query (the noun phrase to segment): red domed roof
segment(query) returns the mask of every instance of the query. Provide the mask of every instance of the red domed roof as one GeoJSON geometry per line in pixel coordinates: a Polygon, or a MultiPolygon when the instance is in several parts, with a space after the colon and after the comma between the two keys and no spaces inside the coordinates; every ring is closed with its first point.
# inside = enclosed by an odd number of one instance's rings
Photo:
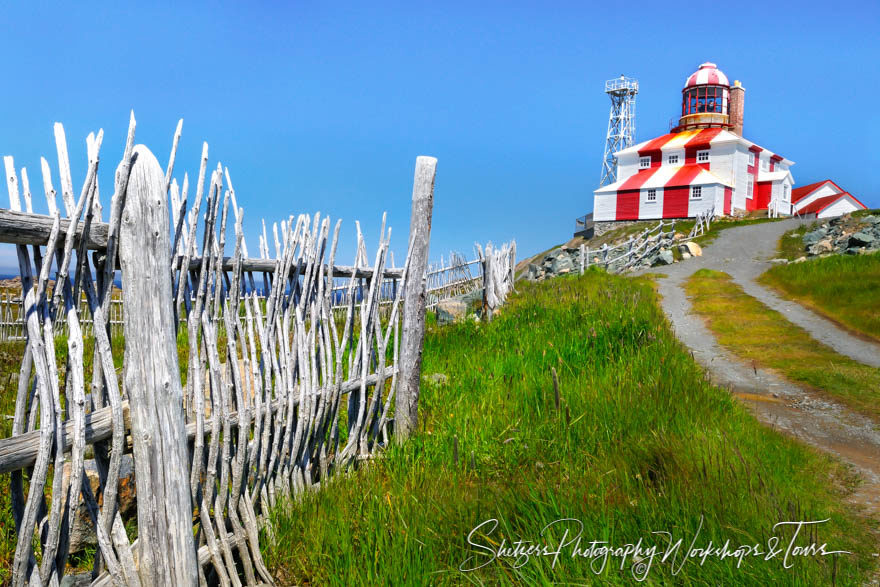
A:
{"type": "Polygon", "coordinates": [[[700,65],[699,69],[688,78],[684,87],[690,87],[700,85],[717,85],[730,86],[727,76],[722,71],[717,68],[715,63],[707,62],[700,65]]]}

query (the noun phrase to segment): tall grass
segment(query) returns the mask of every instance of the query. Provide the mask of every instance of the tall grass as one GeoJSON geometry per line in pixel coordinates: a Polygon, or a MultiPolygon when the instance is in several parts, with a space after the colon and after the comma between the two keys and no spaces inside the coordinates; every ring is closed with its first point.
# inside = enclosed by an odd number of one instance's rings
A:
{"type": "Polygon", "coordinates": [[[759,281],[774,288],[853,330],[880,341],[880,252],[867,255],[837,255],[814,259],[801,263],[775,266],[761,276],[759,281]]]}
{"type": "Polygon", "coordinates": [[[520,566],[507,559],[488,562],[487,548],[519,540],[559,542],[564,529],[558,524],[541,537],[542,528],[563,517],[583,522],[583,548],[591,540],[664,546],[665,540],[651,531],[667,531],[687,546],[703,524],[695,544],[766,544],[772,534],[792,536],[772,527],[779,521],[831,519],[819,528],[820,539],[832,549],[853,551],[851,556],[802,558],[787,570],[779,559],[717,560],[665,563],[655,560],[649,576],[652,583],[743,584],[828,584],[834,574],[839,582],[858,583],[872,568],[870,524],[842,505],[853,479],[843,466],[761,426],[728,393],[712,386],[674,337],[656,303],[652,284],[591,271],[587,275],[534,284],[525,283],[492,324],[464,323],[442,328],[431,326],[425,340],[419,434],[401,446],[395,446],[369,465],[275,510],[264,553],[280,584],[497,584],[566,582],[632,584],[633,560],[611,559],[601,571],[598,562],[571,557],[570,546],[553,565],[552,557],[533,557],[520,566]],[[470,537],[471,530],[487,520],[498,519],[498,529],[470,537]],[[488,565],[467,574],[458,569],[466,560],[488,565]],[[558,376],[558,396],[553,383],[553,370],[558,376]]]}

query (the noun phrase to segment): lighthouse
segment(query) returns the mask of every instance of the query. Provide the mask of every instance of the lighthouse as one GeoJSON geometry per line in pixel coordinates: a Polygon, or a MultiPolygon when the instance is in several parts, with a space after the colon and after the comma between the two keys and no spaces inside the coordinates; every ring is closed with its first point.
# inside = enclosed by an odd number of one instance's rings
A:
{"type": "Polygon", "coordinates": [[[794,182],[790,169],[794,163],[781,155],[747,140],[743,135],[745,89],[737,80],[731,85],[728,77],[714,62],[704,62],[687,78],[681,92],[680,116],[667,134],[615,152],[618,164],[617,181],[594,190],[594,220],[598,222],[668,218],[686,218],[713,211],[718,215],[767,210],[776,215],[789,215],[792,211],[791,199],[794,182]]]}

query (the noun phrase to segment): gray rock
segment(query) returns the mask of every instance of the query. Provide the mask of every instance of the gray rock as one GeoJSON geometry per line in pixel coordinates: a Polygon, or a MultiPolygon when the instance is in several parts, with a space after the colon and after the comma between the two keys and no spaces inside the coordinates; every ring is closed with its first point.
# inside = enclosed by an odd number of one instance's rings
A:
{"type": "Polygon", "coordinates": [[[652,266],[665,265],[671,265],[674,261],[673,253],[669,250],[662,250],[652,262],[652,266]]]}
{"type": "Polygon", "coordinates": [[[801,263],[806,261],[807,259],[807,257],[805,256],[801,256],[793,261],[793,263],[801,263]]]}
{"type": "Polygon", "coordinates": [[[833,251],[833,246],[830,239],[826,238],[809,247],[808,250],[811,255],[818,255],[831,252],[833,251]]]}
{"type": "Polygon", "coordinates": [[[454,299],[461,301],[470,306],[471,304],[479,302],[481,303],[483,298],[483,290],[481,287],[469,293],[458,295],[454,299]]]}
{"type": "Polygon", "coordinates": [[[861,219],[862,221],[866,223],[876,225],[880,225],[880,216],[869,215],[861,219]]]}
{"type": "Polygon", "coordinates": [[[88,587],[91,583],[91,573],[87,572],[88,573],[65,575],[60,582],[60,587],[88,587]]]}
{"type": "Polygon", "coordinates": [[[826,228],[821,228],[805,234],[803,238],[803,242],[807,245],[815,244],[816,243],[827,235],[828,231],[826,228]]]}
{"type": "Polygon", "coordinates": [[[574,264],[570,256],[564,255],[560,255],[553,260],[551,267],[551,271],[555,274],[559,274],[566,270],[569,272],[574,268],[574,264]]]}
{"type": "Polygon", "coordinates": [[[862,249],[854,247],[850,247],[845,250],[845,253],[851,255],[855,255],[859,254],[862,249]]]}
{"type": "Polygon", "coordinates": [[[876,240],[873,234],[865,231],[860,231],[850,236],[848,243],[849,248],[867,246],[871,244],[876,240]]]}
{"type": "Polygon", "coordinates": [[[783,265],[788,263],[788,260],[783,258],[775,258],[770,260],[770,263],[777,265],[783,265]]]}
{"type": "Polygon", "coordinates": [[[437,306],[436,313],[439,324],[450,324],[465,317],[467,310],[467,303],[458,299],[452,298],[440,302],[437,306]]]}

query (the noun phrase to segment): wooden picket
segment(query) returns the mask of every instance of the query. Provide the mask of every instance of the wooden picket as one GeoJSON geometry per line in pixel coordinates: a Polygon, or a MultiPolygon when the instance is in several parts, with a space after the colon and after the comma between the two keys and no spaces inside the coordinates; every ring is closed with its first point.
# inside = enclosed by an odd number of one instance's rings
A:
{"type": "Polygon", "coordinates": [[[425,284],[436,159],[417,158],[409,243],[403,268],[388,267],[391,230],[384,223],[372,262],[359,229],[355,262],[348,267],[335,263],[342,225],[318,214],[293,216],[277,224],[275,255],[261,238],[259,258],[249,258],[242,228],[244,209],[238,206],[227,168],[208,172],[205,144],[192,209],[187,213],[189,181],[185,174],[181,188],[172,177],[181,127],[175,131],[170,159],[164,171],[147,147],[134,145],[135,121],[132,115],[123,159],[117,169],[108,222],[103,224],[96,181],[102,133],[88,137],[89,168],[78,200],[74,197],[63,127],[55,126],[65,221],[57,207],[48,164],[42,160],[49,216],[33,214],[26,188],[27,212],[21,210],[18,175],[10,157],[5,161],[11,211],[0,211],[0,242],[16,243],[22,281],[21,302],[2,298],[0,326],[5,334],[19,319],[26,343],[11,437],[0,441],[0,473],[10,473],[13,512],[19,537],[12,571],[12,585],[59,584],[66,568],[71,517],[82,499],[96,528],[97,542],[92,585],[254,585],[274,582],[260,555],[259,534],[273,506],[373,457],[394,439],[403,439],[416,428],[426,292],[425,284]],[[120,460],[132,451],[137,495],[137,540],[130,542],[119,510],[120,460]],[[86,446],[91,446],[101,481],[95,493],[84,473],[86,446]],[[124,329],[124,359],[121,379],[114,366],[115,322],[124,329]],[[64,322],[67,350],[65,364],[55,364],[57,322],[64,322]],[[95,338],[92,380],[86,381],[84,340],[95,338]],[[123,283],[121,303],[112,296],[118,258],[123,283]],[[227,221],[233,226],[232,256],[225,256],[227,221]],[[56,288],[49,292],[50,268],[57,262],[56,288]],[[205,208],[199,237],[199,209],[205,208]]]}

